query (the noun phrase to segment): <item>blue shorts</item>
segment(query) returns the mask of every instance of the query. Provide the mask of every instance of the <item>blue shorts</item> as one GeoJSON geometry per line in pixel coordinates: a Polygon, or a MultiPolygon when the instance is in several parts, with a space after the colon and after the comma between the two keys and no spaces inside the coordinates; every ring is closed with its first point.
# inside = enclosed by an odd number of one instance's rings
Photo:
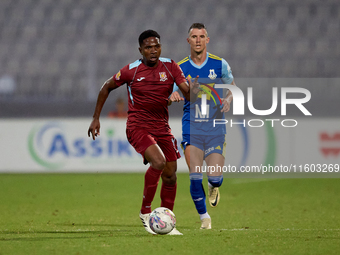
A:
{"type": "Polygon", "coordinates": [[[182,137],[183,139],[181,143],[181,146],[184,152],[185,150],[187,145],[192,145],[204,151],[204,158],[213,153],[217,153],[223,155],[221,156],[225,157],[226,151],[226,136],[225,134],[219,135],[197,135],[183,134],[182,137]]]}

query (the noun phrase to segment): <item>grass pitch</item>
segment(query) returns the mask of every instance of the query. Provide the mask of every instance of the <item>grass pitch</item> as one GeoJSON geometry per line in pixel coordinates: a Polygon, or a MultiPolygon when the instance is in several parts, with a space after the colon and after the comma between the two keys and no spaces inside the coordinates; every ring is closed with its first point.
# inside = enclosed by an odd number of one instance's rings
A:
{"type": "MultiPolygon", "coordinates": [[[[143,174],[32,174],[15,175],[1,174],[0,179],[0,254],[168,254],[340,254],[340,179],[225,179],[221,189],[221,201],[217,208],[207,208],[212,218],[212,230],[199,230],[200,222],[189,193],[189,174],[178,174],[178,190],[174,211],[177,218],[177,228],[185,235],[181,236],[152,236],[145,231],[138,217],[142,198],[143,174]]],[[[152,208],[159,207],[159,188],[152,208]]],[[[206,178],[203,184],[207,187],[206,178]]]]}

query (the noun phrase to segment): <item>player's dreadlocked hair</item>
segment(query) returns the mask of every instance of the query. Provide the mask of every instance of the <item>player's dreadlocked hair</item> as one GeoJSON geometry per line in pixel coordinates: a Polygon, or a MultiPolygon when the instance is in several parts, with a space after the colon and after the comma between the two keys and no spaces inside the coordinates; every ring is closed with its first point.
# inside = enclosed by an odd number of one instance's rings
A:
{"type": "Polygon", "coordinates": [[[160,36],[156,31],[152,30],[147,30],[143,32],[142,32],[139,37],[138,42],[139,40],[139,45],[141,46],[144,40],[150,37],[155,37],[160,39],[160,36]]]}

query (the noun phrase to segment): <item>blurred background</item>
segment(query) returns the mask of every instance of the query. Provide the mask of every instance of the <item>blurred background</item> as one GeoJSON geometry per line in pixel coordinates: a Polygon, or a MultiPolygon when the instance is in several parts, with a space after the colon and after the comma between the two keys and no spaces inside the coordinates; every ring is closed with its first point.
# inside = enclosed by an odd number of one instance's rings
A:
{"type": "MultiPolygon", "coordinates": [[[[171,58],[178,62],[189,54],[189,46],[186,41],[189,26],[194,22],[202,22],[206,24],[211,39],[208,48],[209,52],[226,59],[232,68],[236,83],[240,85],[240,79],[245,79],[258,89],[254,93],[255,101],[271,103],[271,87],[276,86],[267,78],[310,78],[301,86],[311,90],[312,98],[309,107],[315,117],[332,116],[340,116],[338,97],[340,93],[339,75],[340,57],[340,2],[336,0],[264,1],[236,0],[212,0],[208,1],[194,0],[140,0],[1,0],[0,8],[0,118],[31,117],[91,117],[98,92],[104,81],[116,73],[121,67],[140,58],[137,39],[140,33],[148,28],[160,32],[162,44],[162,56],[171,58]]],[[[115,101],[119,98],[126,98],[126,89],[121,88],[112,93],[103,111],[103,116],[115,109],[115,101]]],[[[177,104],[170,109],[171,115],[180,116],[182,105],[177,104]]]]}
{"type": "MultiPolygon", "coordinates": [[[[232,68],[236,83],[247,98],[247,87],[253,87],[253,104],[256,109],[265,110],[272,106],[272,87],[301,87],[311,91],[311,100],[303,105],[313,114],[307,117],[294,105],[287,106],[287,116],[281,116],[280,103],[273,115],[277,119],[297,119],[299,125],[295,128],[283,128],[278,120],[273,128],[268,121],[263,128],[252,128],[238,124],[234,128],[228,127],[228,141],[226,163],[234,166],[269,164],[334,164],[340,162],[340,84],[339,80],[340,52],[340,0],[287,0],[283,1],[219,0],[204,1],[200,0],[46,0],[0,0],[0,130],[0,172],[51,172],[145,171],[141,158],[127,142],[125,133],[127,92],[125,88],[120,88],[111,93],[102,111],[102,126],[100,138],[95,141],[87,137],[87,130],[90,123],[99,89],[106,80],[117,73],[120,68],[140,58],[138,39],[140,33],[147,29],[154,29],[161,35],[162,56],[171,58],[177,62],[189,55],[190,51],[187,41],[188,29],[193,22],[202,22],[207,26],[210,39],[207,50],[212,54],[225,58],[232,68]]],[[[178,142],[181,142],[181,120],[183,103],[176,103],[169,108],[172,131],[178,142]]],[[[178,170],[186,172],[187,167],[183,159],[178,161],[178,170]]],[[[259,119],[247,111],[245,118],[259,119]]],[[[291,93],[288,98],[305,96],[301,94],[291,93]]],[[[231,110],[226,118],[233,118],[231,110]]]]}

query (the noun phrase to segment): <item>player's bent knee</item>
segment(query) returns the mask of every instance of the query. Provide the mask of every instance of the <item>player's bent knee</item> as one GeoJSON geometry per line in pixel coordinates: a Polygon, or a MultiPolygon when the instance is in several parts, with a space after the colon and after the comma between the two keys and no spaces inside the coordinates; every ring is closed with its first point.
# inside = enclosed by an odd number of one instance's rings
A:
{"type": "Polygon", "coordinates": [[[162,170],[165,168],[166,164],[166,159],[162,151],[157,144],[153,144],[147,148],[144,154],[145,159],[149,162],[151,167],[156,168],[154,169],[162,170]]]}
{"type": "Polygon", "coordinates": [[[171,175],[164,174],[164,171],[161,176],[162,180],[162,182],[167,184],[170,185],[175,185],[177,181],[177,176],[175,172],[171,175]]]}
{"type": "Polygon", "coordinates": [[[154,159],[150,162],[150,165],[154,168],[159,170],[163,170],[165,168],[166,162],[165,158],[163,157],[159,157],[154,159]]]}
{"type": "Polygon", "coordinates": [[[161,178],[162,176],[162,181],[167,184],[172,185],[176,184],[177,178],[176,172],[177,168],[177,162],[175,161],[173,162],[167,162],[167,163],[162,173],[161,178]]]}

